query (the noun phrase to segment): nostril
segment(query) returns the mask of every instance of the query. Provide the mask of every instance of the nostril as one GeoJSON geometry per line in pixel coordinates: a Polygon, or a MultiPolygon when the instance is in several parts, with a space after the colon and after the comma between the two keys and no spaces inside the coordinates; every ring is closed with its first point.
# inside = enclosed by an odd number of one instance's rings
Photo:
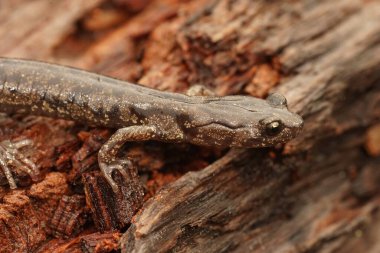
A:
{"type": "Polygon", "coordinates": [[[302,117],[298,115],[295,115],[298,117],[294,118],[294,126],[297,128],[303,128],[304,125],[304,121],[302,117]]]}
{"type": "Polygon", "coordinates": [[[300,116],[299,128],[303,128],[304,124],[304,122],[302,118],[300,116]]]}

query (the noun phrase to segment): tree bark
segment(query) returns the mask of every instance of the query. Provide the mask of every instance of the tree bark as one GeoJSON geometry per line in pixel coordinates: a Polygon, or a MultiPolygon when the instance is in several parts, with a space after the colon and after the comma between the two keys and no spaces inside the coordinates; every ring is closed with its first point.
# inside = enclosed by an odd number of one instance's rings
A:
{"type": "MultiPolygon", "coordinates": [[[[237,78],[255,93],[257,73],[243,77],[250,69],[267,62],[281,75],[280,85],[275,88],[287,97],[291,109],[301,114],[305,120],[304,132],[298,138],[287,145],[282,154],[273,159],[269,153],[255,150],[233,151],[204,170],[187,174],[158,192],[157,196],[147,201],[124,236],[122,248],[124,252],[159,252],[174,251],[213,252],[333,252],[357,252],[351,247],[344,247],[359,233],[364,233],[375,218],[379,200],[377,195],[379,178],[378,168],[380,160],[363,153],[366,129],[380,119],[380,4],[375,2],[349,1],[311,1],[292,5],[284,1],[219,1],[206,15],[202,15],[195,21],[179,30],[180,46],[187,58],[187,63],[194,67],[191,74],[216,85],[219,92],[225,84],[221,82],[232,80],[235,87],[237,78]],[[239,65],[245,57],[253,62],[247,66],[239,65]],[[244,68],[242,74],[233,68],[244,68]],[[200,56],[205,50],[208,54],[204,57],[200,56]],[[372,175],[363,179],[363,173],[372,175]]],[[[366,250],[376,251],[380,245],[373,243],[366,250]]]]}
{"type": "MultiPolygon", "coordinates": [[[[116,249],[118,240],[122,252],[379,252],[379,240],[380,140],[380,5],[378,1],[347,0],[271,1],[231,0],[158,1],[114,1],[110,8],[105,1],[82,1],[72,0],[54,3],[48,0],[16,1],[7,0],[0,3],[0,34],[4,39],[0,46],[0,55],[47,60],[83,68],[161,89],[182,92],[194,84],[205,84],[220,95],[239,93],[263,97],[272,91],[278,91],[288,99],[289,109],[303,116],[306,123],[300,136],[283,146],[270,149],[231,150],[219,158],[219,152],[192,147],[159,145],[160,151],[153,149],[152,154],[160,154],[168,150],[171,155],[153,159],[145,152],[143,156],[151,170],[140,172],[147,177],[148,198],[120,239],[120,233],[96,234],[92,224],[66,239],[62,236],[52,240],[41,224],[49,223],[62,196],[83,193],[71,189],[80,186],[80,167],[96,167],[95,151],[99,145],[88,136],[109,136],[103,132],[64,121],[41,122],[40,118],[30,124],[14,116],[1,121],[1,139],[26,136],[33,139],[39,146],[28,151],[43,168],[48,176],[40,183],[26,182],[22,190],[9,192],[6,185],[1,188],[0,221],[0,245],[7,252],[63,252],[68,249],[74,252],[89,252],[88,248],[95,249],[96,241],[110,242],[108,250],[116,249]],[[102,29],[87,25],[99,17],[94,12],[106,13],[119,8],[127,10],[117,24],[102,29]],[[173,156],[186,157],[190,151],[197,155],[188,164],[176,161],[173,156]],[[170,168],[192,167],[175,173],[170,168]],[[23,218],[28,210],[34,210],[29,219],[23,218]],[[41,129],[50,125],[48,136],[41,129]],[[49,172],[55,166],[61,172],[49,172]]],[[[83,218],[92,212],[80,209],[74,211],[83,218]]]]}

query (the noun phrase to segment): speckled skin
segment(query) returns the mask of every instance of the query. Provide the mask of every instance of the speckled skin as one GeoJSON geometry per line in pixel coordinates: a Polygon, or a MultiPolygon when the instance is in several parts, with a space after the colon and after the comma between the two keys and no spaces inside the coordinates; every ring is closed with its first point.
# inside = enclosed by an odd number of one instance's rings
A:
{"type": "Polygon", "coordinates": [[[145,87],[77,69],[34,61],[0,58],[0,111],[11,113],[15,112],[69,119],[96,126],[120,128],[101,149],[99,153],[99,164],[105,176],[115,191],[117,187],[111,176],[113,170],[121,166],[116,157],[117,151],[127,141],[157,140],[167,142],[186,142],[198,145],[225,147],[243,147],[247,148],[271,146],[288,141],[296,136],[302,127],[303,121],[301,117],[287,110],[286,101],[281,95],[275,94],[264,100],[246,96],[228,96],[224,97],[206,96],[192,96],[155,90],[145,87]],[[276,121],[276,131],[268,132],[268,125],[276,121]]]}

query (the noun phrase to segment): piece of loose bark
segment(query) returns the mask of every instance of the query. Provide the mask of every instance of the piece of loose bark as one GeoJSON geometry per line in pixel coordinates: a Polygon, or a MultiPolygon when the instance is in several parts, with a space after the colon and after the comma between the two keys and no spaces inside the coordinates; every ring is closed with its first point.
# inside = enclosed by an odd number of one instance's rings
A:
{"type": "Polygon", "coordinates": [[[119,242],[121,235],[120,233],[116,232],[110,232],[102,234],[98,233],[91,234],[84,236],[81,237],[81,247],[83,252],[86,253],[92,253],[111,252],[116,251],[119,247],[119,242]]]}
{"type": "Polygon", "coordinates": [[[144,190],[138,177],[136,169],[125,168],[129,178],[119,177],[115,176],[115,181],[118,185],[119,192],[114,192],[103,176],[99,172],[89,173],[83,173],[83,181],[87,203],[92,211],[93,220],[97,229],[102,232],[119,229],[120,230],[125,228],[130,222],[133,216],[141,207],[144,194],[144,190]]]}
{"type": "Polygon", "coordinates": [[[0,206],[0,243],[3,252],[31,252],[39,246],[42,242],[46,240],[48,236],[45,229],[61,197],[68,193],[68,185],[64,174],[56,172],[46,175],[45,179],[41,182],[33,185],[28,191],[24,190],[14,190],[3,196],[0,206]]]}
{"type": "Polygon", "coordinates": [[[117,250],[118,246],[118,241],[120,237],[120,233],[116,232],[109,232],[103,234],[95,233],[87,234],[79,236],[75,238],[66,240],[58,239],[54,239],[45,244],[37,249],[35,252],[38,253],[54,252],[55,253],[68,253],[66,252],[75,253],[98,253],[113,252],[117,250]]]}
{"type": "Polygon", "coordinates": [[[80,195],[74,195],[70,196],[63,196],[59,202],[57,207],[48,226],[49,230],[49,234],[57,238],[64,237],[68,238],[72,237],[77,234],[83,229],[83,225],[87,222],[87,214],[85,208],[85,200],[84,196],[80,195]]]}
{"type": "Polygon", "coordinates": [[[34,251],[37,253],[45,253],[49,252],[62,253],[68,253],[66,252],[75,253],[83,253],[83,252],[80,246],[80,238],[77,237],[69,240],[55,239],[51,240],[44,244],[36,250],[34,251]]]}
{"type": "Polygon", "coordinates": [[[83,131],[78,133],[78,137],[83,142],[81,147],[73,155],[71,159],[72,163],[72,167],[69,174],[69,179],[72,184],[76,185],[81,184],[82,174],[88,172],[94,171],[99,169],[97,162],[97,153],[101,147],[110,136],[110,131],[103,129],[94,129],[86,133],[83,131]]]}

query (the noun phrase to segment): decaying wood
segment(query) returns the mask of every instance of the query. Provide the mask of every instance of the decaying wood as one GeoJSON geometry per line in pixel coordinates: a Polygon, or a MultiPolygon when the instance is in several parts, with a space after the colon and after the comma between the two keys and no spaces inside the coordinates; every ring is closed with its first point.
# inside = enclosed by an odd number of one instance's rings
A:
{"type": "Polygon", "coordinates": [[[114,193],[102,175],[99,173],[85,173],[83,176],[83,182],[85,189],[88,204],[91,208],[94,222],[97,229],[101,232],[118,229],[120,230],[126,227],[130,222],[134,214],[141,208],[141,204],[144,196],[144,191],[138,182],[139,178],[135,175],[131,177],[129,181],[116,180],[120,183],[120,192],[114,193]]]}
{"type": "MultiPolygon", "coordinates": [[[[116,218],[101,220],[90,199],[86,200],[92,215],[86,218],[87,225],[79,235],[71,239],[49,239],[45,224],[51,221],[63,196],[83,195],[82,174],[85,188],[100,183],[98,190],[104,195],[99,203],[107,203],[97,172],[96,151],[109,135],[108,130],[98,129],[93,130],[65,121],[36,118],[22,119],[16,115],[1,118],[0,139],[31,138],[35,144],[23,151],[41,168],[44,179],[34,183],[21,172],[14,172],[22,188],[10,192],[6,185],[0,188],[0,245],[4,252],[65,252],[96,252],[97,247],[105,253],[115,248],[118,241],[123,252],[379,252],[379,236],[380,174],[378,170],[380,163],[380,24],[380,3],[376,1],[344,0],[330,1],[302,1],[198,0],[190,1],[162,0],[83,1],[71,0],[54,3],[48,0],[16,1],[7,0],[0,3],[0,55],[48,60],[88,69],[165,90],[183,91],[193,84],[205,84],[221,95],[243,93],[262,97],[275,89],[287,97],[290,109],[301,114],[305,120],[304,130],[300,136],[283,147],[259,150],[232,150],[227,153],[193,147],[152,143],[132,145],[126,152],[137,154],[143,180],[147,187],[147,200],[128,226],[131,212],[122,212],[128,218],[115,225],[116,218]],[[101,25],[108,9],[125,11],[125,18],[114,17],[111,25],[101,25]],[[120,240],[119,233],[96,234],[93,230],[104,231],[111,228],[128,228],[120,240]],[[81,32],[91,34],[89,43],[77,38],[81,32]],[[59,172],[50,172],[54,166],[59,172]]],[[[5,184],[4,176],[0,175],[0,183],[5,184]]],[[[66,226],[67,231],[75,227],[66,226]]]]}
{"type": "Polygon", "coordinates": [[[110,232],[106,233],[102,233],[104,234],[97,233],[88,235],[81,238],[81,248],[82,252],[88,253],[97,252],[111,252],[117,250],[119,247],[119,242],[121,234],[116,232],[110,232]]]}
{"type": "Polygon", "coordinates": [[[68,33],[73,30],[74,22],[92,8],[100,4],[102,0],[57,1],[35,0],[36,1],[21,0],[15,1],[8,0],[0,2],[0,20],[1,24],[0,31],[0,36],[2,40],[0,51],[1,56],[24,57],[26,56],[41,59],[49,59],[53,49],[64,37],[68,33]]]}
{"type": "Polygon", "coordinates": [[[87,220],[86,218],[85,201],[84,196],[78,195],[73,195],[71,196],[63,196],[60,201],[52,217],[51,221],[48,225],[49,229],[49,234],[59,238],[62,237],[72,237],[80,232],[83,228],[83,226],[87,220]]]}
{"type": "Polygon", "coordinates": [[[121,234],[118,232],[107,232],[102,234],[98,233],[94,233],[80,236],[75,238],[65,240],[59,239],[54,239],[45,244],[41,247],[33,252],[39,253],[48,252],[55,252],[62,253],[66,252],[79,253],[90,253],[113,252],[118,249],[118,243],[120,239],[121,234]]]}
{"type": "MultiPolygon", "coordinates": [[[[277,89],[287,97],[291,108],[304,116],[306,122],[303,134],[284,149],[287,156],[263,159],[258,151],[247,151],[233,152],[202,171],[187,174],[161,191],[146,203],[123,238],[123,252],[185,251],[208,252],[280,252],[331,251],[338,250],[358,232],[369,226],[380,201],[372,188],[365,201],[355,193],[353,185],[362,184],[359,188],[367,188],[366,183],[356,181],[366,169],[374,172],[380,161],[362,153],[366,128],[380,119],[380,58],[375,56],[380,55],[380,4],[375,2],[349,1],[320,2],[309,8],[301,4],[291,7],[286,3],[258,1],[221,1],[209,15],[198,20],[189,27],[183,28],[178,36],[186,38],[182,47],[189,58],[188,63],[196,66],[193,70],[198,77],[203,73],[205,79],[212,78],[214,73],[222,73],[213,82],[217,85],[229,69],[243,66],[231,63],[244,53],[259,62],[263,59],[271,64],[278,60],[286,75],[277,89]],[[209,50],[213,51],[203,57],[198,55],[209,50]],[[218,66],[218,60],[229,65],[218,66]]],[[[255,76],[240,80],[248,86],[255,86],[255,76]]],[[[378,245],[368,245],[369,249],[378,245]]]]}
{"type": "Polygon", "coordinates": [[[41,242],[46,241],[48,237],[48,231],[44,230],[42,226],[46,227],[48,222],[53,216],[55,209],[63,195],[69,193],[69,186],[63,173],[53,172],[46,175],[45,180],[32,186],[28,191],[22,190],[17,190],[7,194],[2,193],[2,202],[0,206],[1,213],[0,214],[1,223],[0,228],[0,241],[3,252],[27,252],[37,248],[41,242]]]}

